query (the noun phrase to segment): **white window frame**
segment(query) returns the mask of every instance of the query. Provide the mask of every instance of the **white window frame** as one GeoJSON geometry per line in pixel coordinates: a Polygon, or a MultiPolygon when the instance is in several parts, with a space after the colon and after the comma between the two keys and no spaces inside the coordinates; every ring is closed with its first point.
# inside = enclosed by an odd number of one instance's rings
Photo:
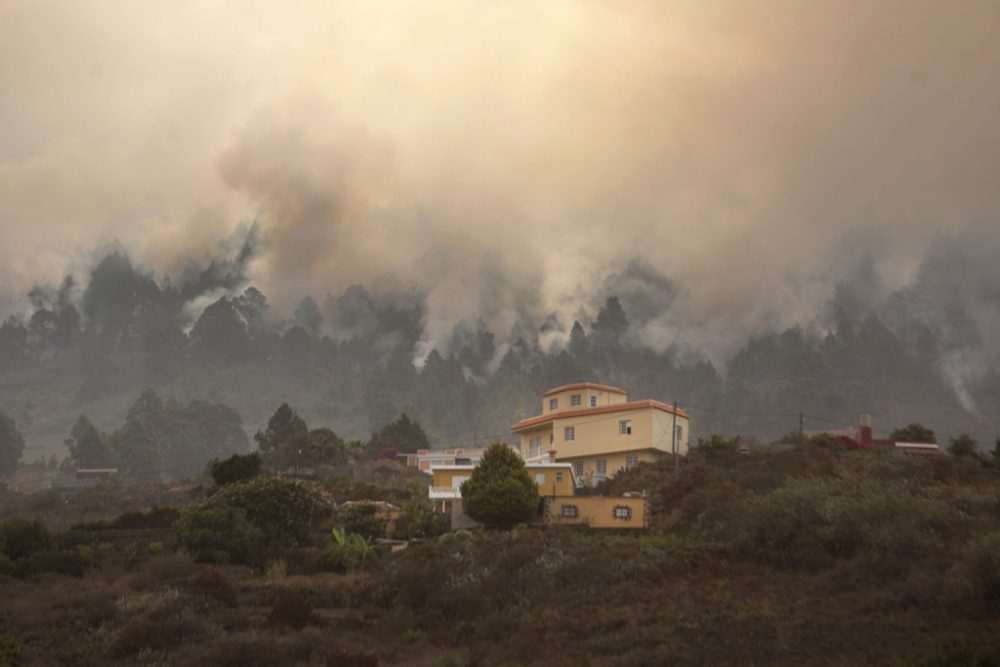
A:
{"type": "Polygon", "coordinates": [[[555,481],[558,482],[562,482],[563,480],[563,473],[558,471],[557,471],[555,475],[555,481]]]}
{"type": "Polygon", "coordinates": [[[541,452],[541,436],[534,436],[529,439],[529,448],[530,456],[539,456],[541,452]]]}
{"type": "Polygon", "coordinates": [[[570,398],[571,404],[570,402],[571,407],[578,406],[582,405],[582,394],[572,394],[570,398]]]}
{"type": "Polygon", "coordinates": [[[582,479],[584,475],[584,463],[581,461],[577,461],[573,463],[575,474],[578,478],[582,479]]]}
{"type": "Polygon", "coordinates": [[[567,426],[569,427],[564,427],[564,441],[575,441],[575,427],[571,426],[567,426]]]}
{"type": "Polygon", "coordinates": [[[626,469],[631,470],[637,467],[639,460],[638,455],[626,455],[626,469]]]}
{"type": "Polygon", "coordinates": [[[565,518],[579,518],[579,510],[577,505],[569,504],[565,504],[561,506],[561,516],[565,518]]]}
{"type": "Polygon", "coordinates": [[[549,400],[549,411],[553,411],[558,409],[558,398],[553,398],[549,400]]]}
{"type": "Polygon", "coordinates": [[[619,420],[619,435],[631,435],[632,431],[632,424],[631,419],[619,420]]]}
{"type": "Polygon", "coordinates": [[[616,520],[621,520],[630,521],[632,518],[632,512],[631,507],[624,505],[617,505],[613,507],[613,518],[616,520]]]}
{"type": "Polygon", "coordinates": [[[598,401],[598,396],[596,395],[591,395],[590,398],[590,407],[597,407],[598,401]]]}
{"type": "Polygon", "coordinates": [[[603,458],[598,458],[595,464],[596,474],[600,476],[606,476],[607,472],[607,459],[603,458]]]}
{"type": "Polygon", "coordinates": [[[535,473],[534,478],[536,483],[540,486],[544,486],[545,482],[545,472],[538,472],[540,473],[535,473]]]}

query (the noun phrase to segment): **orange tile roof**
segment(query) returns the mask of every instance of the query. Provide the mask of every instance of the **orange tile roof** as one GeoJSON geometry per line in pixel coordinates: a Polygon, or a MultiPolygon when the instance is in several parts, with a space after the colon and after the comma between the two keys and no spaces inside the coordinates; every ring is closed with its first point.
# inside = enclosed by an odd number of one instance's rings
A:
{"type": "MultiPolygon", "coordinates": [[[[573,410],[557,411],[535,417],[524,419],[516,423],[511,427],[511,431],[518,431],[558,419],[619,412],[645,408],[653,408],[673,414],[674,410],[672,406],[653,400],[640,400],[620,404],[573,410]]],[[[682,409],[678,408],[676,414],[681,417],[688,418],[687,414],[682,409]]]]}
{"type": "Polygon", "coordinates": [[[612,393],[627,394],[625,390],[620,388],[607,385],[585,382],[569,384],[547,390],[542,397],[570,390],[588,388],[612,393]]]}

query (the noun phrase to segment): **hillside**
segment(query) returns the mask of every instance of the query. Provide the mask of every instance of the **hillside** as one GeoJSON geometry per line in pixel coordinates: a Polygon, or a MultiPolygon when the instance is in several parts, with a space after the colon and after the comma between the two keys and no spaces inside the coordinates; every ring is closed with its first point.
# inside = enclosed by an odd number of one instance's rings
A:
{"type": "MultiPolygon", "coordinates": [[[[92,548],[78,542],[88,568],[77,578],[45,573],[24,579],[3,579],[0,633],[15,638],[30,664],[343,665],[729,665],[995,665],[1000,656],[1000,470],[969,458],[888,456],[804,447],[781,450],[759,448],[748,456],[727,450],[694,452],[674,478],[671,465],[643,465],[610,481],[603,491],[646,489],[653,501],[653,528],[639,536],[556,529],[447,534],[383,556],[370,570],[348,574],[324,573],[314,549],[287,550],[278,568],[195,565],[184,554],[163,553],[170,540],[162,531],[109,534],[92,548]]],[[[0,520],[14,513],[53,520],[53,513],[73,511],[10,495],[0,498],[0,520]]],[[[64,544],[79,540],[71,530],[59,538],[64,544]]]]}

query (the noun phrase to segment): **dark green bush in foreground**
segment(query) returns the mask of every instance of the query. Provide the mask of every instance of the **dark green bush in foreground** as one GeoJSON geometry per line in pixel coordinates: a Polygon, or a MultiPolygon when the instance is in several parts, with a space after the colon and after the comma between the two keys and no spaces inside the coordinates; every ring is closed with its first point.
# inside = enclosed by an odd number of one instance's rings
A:
{"type": "Polygon", "coordinates": [[[200,562],[249,564],[256,561],[264,542],[263,533],[248,521],[245,513],[241,509],[227,506],[202,506],[184,515],[176,525],[176,536],[178,544],[200,562]]]}
{"type": "Polygon", "coordinates": [[[52,536],[44,525],[39,521],[20,518],[13,518],[0,525],[0,551],[11,560],[16,560],[28,558],[38,552],[51,548],[53,544],[52,536]]]}

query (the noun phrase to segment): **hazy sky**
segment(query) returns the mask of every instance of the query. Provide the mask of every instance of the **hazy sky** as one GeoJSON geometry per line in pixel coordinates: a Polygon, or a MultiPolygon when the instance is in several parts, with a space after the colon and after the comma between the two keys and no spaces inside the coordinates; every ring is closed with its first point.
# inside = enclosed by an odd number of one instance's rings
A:
{"type": "Polygon", "coordinates": [[[609,271],[638,255],[682,285],[676,308],[643,333],[651,344],[691,335],[726,346],[755,328],[807,321],[864,253],[875,254],[881,277],[889,287],[908,281],[932,235],[975,227],[1000,237],[1000,3],[991,1],[626,1],[186,2],[0,0],[0,303],[6,311],[30,283],[85,269],[94,251],[116,238],[162,275],[209,250],[241,220],[260,218],[268,245],[253,274],[273,302],[288,308],[307,291],[318,298],[391,269],[432,286],[429,336],[445,336],[455,320],[482,311],[501,337],[514,321],[518,295],[533,293],[539,312],[577,313],[609,271]]]}

